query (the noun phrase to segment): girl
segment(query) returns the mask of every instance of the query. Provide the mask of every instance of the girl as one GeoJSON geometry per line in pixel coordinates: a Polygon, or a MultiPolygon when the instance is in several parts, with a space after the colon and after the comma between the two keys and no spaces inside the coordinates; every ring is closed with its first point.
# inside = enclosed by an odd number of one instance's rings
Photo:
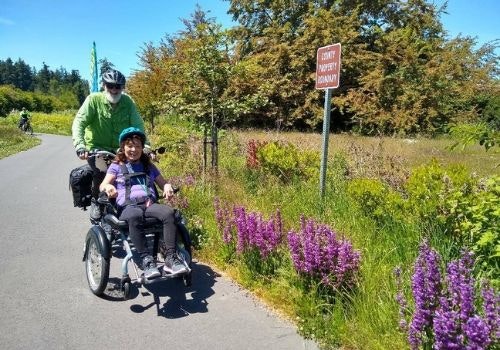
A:
{"type": "Polygon", "coordinates": [[[159,219],[163,224],[163,237],[166,247],[166,255],[164,269],[167,273],[176,274],[187,272],[187,268],[176,253],[176,226],[174,222],[174,210],[169,206],[157,203],[156,192],[154,186],[154,182],[162,189],[164,197],[168,199],[173,195],[173,188],[166,181],[157,168],[143,151],[146,138],[144,133],[139,129],[132,126],[123,130],[119,137],[120,148],[113,162],[109,167],[105,177],[99,187],[100,191],[105,191],[109,198],[116,198],[120,220],[126,220],[129,225],[129,236],[141,258],[145,278],[150,279],[159,277],[161,274],[157,267],[151,254],[146,246],[146,239],[144,231],[140,228],[143,218],[152,217],[159,219]]]}

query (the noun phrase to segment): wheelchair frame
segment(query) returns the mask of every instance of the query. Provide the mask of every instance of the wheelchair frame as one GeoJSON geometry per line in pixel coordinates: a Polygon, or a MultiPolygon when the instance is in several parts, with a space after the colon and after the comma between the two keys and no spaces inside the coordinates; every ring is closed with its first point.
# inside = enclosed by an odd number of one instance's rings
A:
{"type": "MultiPolygon", "coordinates": [[[[173,278],[182,278],[184,285],[189,288],[192,279],[191,260],[191,243],[188,230],[185,226],[180,212],[176,210],[175,213],[178,232],[177,243],[177,250],[183,259],[189,272],[172,275],[160,268],[161,276],[150,280],[146,279],[143,274],[138,271],[137,265],[134,260],[134,248],[128,237],[128,223],[117,218],[115,209],[109,201],[98,199],[99,203],[104,206],[104,216],[99,220],[94,221],[86,236],[83,255],[86,268],[86,274],[89,287],[94,294],[99,296],[103,294],[109,280],[110,261],[113,254],[113,250],[119,248],[115,243],[121,242],[126,255],[121,264],[121,273],[120,287],[125,300],[129,298],[132,284],[145,285],[162,281],[173,278]],[[131,280],[128,267],[128,262],[132,262],[136,278],[131,280]]],[[[143,228],[149,243],[153,237],[153,256],[158,267],[158,254],[164,255],[161,249],[160,243],[163,230],[161,222],[154,218],[146,218],[143,228]]]]}

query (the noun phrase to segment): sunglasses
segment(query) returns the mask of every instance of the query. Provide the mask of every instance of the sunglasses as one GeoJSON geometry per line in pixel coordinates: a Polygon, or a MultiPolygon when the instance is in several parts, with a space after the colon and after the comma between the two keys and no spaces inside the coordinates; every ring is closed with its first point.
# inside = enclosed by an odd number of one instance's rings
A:
{"type": "Polygon", "coordinates": [[[114,84],[106,83],[105,86],[109,89],[116,89],[121,90],[123,86],[120,84],[114,84]]]}

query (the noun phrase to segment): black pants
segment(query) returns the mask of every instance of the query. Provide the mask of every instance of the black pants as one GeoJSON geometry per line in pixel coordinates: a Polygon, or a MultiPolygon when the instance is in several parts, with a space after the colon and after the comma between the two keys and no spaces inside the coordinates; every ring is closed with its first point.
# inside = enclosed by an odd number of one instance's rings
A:
{"type": "Polygon", "coordinates": [[[21,128],[28,120],[28,118],[25,118],[21,117],[18,124],[18,128],[21,128]]]}
{"type": "Polygon", "coordinates": [[[119,219],[128,221],[129,227],[129,236],[137,251],[142,258],[150,254],[147,247],[145,235],[143,231],[140,227],[144,219],[150,217],[159,219],[163,225],[163,237],[166,247],[167,252],[176,250],[176,232],[177,228],[174,222],[174,210],[170,207],[166,205],[155,203],[146,208],[145,204],[135,205],[127,205],[122,211],[119,219]]]}

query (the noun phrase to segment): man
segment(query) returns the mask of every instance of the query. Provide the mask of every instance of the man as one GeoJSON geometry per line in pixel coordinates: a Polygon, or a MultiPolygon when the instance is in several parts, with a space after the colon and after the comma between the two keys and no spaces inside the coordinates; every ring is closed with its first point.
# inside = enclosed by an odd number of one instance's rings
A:
{"type": "MultiPolygon", "coordinates": [[[[96,167],[95,157],[87,157],[90,150],[103,150],[114,152],[119,148],[118,139],[121,131],[128,127],[135,127],[144,132],[144,122],[138,113],[134,102],[129,96],[123,93],[125,86],[126,80],[122,72],[111,69],[102,74],[103,91],[89,94],[75,116],[72,126],[72,137],[77,156],[82,160],[86,159],[93,170],[92,200],[90,211],[91,218],[96,220],[100,218],[101,214],[99,206],[96,201],[99,193],[99,186],[106,174],[106,169],[100,169],[96,167]]],[[[146,140],[145,154],[151,150],[146,140]]]]}
{"type": "Polygon", "coordinates": [[[22,129],[23,125],[27,122],[28,122],[30,116],[28,112],[25,107],[23,107],[20,113],[20,118],[19,122],[18,127],[22,129]]]}

